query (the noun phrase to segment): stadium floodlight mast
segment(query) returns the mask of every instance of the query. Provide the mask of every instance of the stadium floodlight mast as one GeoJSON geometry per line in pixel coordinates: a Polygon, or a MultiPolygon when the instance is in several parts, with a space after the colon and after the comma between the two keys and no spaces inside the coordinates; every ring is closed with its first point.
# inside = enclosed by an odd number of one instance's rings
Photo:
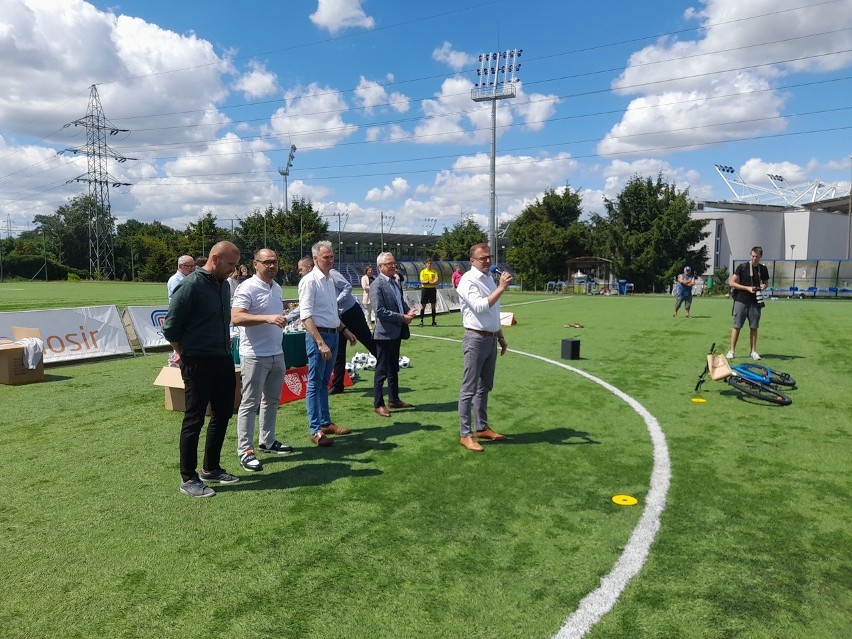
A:
{"type": "Polygon", "coordinates": [[[520,70],[520,65],[516,60],[522,55],[523,49],[514,49],[501,52],[490,52],[479,55],[480,67],[477,71],[479,78],[477,84],[471,91],[471,99],[476,102],[491,101],[491,118],[492,122],[490,162],[490,193],[489,244],[492,254],[496,255],[497,248],[496,231],[496,108],[497,100],[507,99],[516,97],[516,80],[515,73],[520,70]]]}
{"type": "MultiPolygon", "coordinates": [[[[282,177],[284,181],[284,207],[285,213],[289,213],[288,182],[289,175],[297,148],[295,144],[291,144],[287,163],[284,168],[278,168],[278,172],[282,177]]],[[[303,241],[302,214],[300,208],[300,258],[304,256],[303,241]]]]}

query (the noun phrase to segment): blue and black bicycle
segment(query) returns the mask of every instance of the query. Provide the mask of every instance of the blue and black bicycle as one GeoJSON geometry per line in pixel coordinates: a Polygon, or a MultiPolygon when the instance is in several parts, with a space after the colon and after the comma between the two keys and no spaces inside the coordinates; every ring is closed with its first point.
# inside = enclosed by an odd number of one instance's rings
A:
{"type": "Polygon", "coordinates": [[[739,392],[757,399],[779,405],[788,405],[792,403],[792,399],[781,391],[780,387],[787,389],[796,387],[795,379],[787,373],[774,370],[762,365],[752,363],[730,364],[724,356],[715,354],[715,342],[711,347],[707,357],[707,363],[695,387],[695,392],[699,391],[708,373],[713,381],[723,381],[739,392]]]}

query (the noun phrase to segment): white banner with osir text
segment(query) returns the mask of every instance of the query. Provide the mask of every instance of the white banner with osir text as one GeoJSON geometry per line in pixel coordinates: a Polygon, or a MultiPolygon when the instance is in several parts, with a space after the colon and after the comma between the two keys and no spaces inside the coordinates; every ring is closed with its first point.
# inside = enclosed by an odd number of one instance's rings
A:
{"type": "Polygon", "coordinates": [[[12,326],[35,328],[39,329],[44,346],[44,360],[46,364],[125,354],[129,354],[133,352],[116,305],[103,306],[9,312],[0,313],[0,337],[10,337],[12,326]]]}

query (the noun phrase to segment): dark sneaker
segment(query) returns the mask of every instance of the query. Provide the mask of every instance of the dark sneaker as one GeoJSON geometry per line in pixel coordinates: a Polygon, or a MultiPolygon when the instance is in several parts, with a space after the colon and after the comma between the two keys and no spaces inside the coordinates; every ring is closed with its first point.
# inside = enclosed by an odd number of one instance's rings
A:
{"type": "Polygon", "coordinates": [[[438,325],[436,321],[432,321],[431,326],[438,326],[438,325]]]}
{"type": "Polygon", "coordinates": [[[289,445],[284,444],[277,440],[276,440],[268,447],[262,444],[259,445],[259,450],[264,453],[271,454],[288,454],[293,452],[293,447],[289,445]]]}
{"type": "Polygon", "coordinates": [[[419,327],[424,327],[424,324],[422,320],[419,323],[419,327]]]}
{"type": "Polygon", "coordinates": [[[202,470],[199,474],[201,481],[205,482],[225,484],[233,484],[239,482],[239,478],[228,473],[223,469],[220,468],[213,471],[208,471],[202,470]]]}
{"type": "Polygon", "coordinates": [[[198,498],[202,498],[215,496],[216,493],[202,482],[199,478],[194,478],[180,484],[180,492],[189,496],[198,498]]]}
{"type": "Polygon", "coordinates": [[[254,454],[253,450],[249,449],[240,456],[240,465],[246,470],[254,472],[261,471],[263,467],[261,463],[254,454]]]}

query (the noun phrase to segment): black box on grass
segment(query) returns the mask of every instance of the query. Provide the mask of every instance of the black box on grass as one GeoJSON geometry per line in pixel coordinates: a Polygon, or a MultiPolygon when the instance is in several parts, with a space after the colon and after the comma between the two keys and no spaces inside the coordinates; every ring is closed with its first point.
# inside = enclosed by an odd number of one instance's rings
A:
{"type": "Polygon", "coordinates": [[[569,338],[569,339],[562,339],[562,359],[578,360],[580,357],[580,339],[569,338]]]}

